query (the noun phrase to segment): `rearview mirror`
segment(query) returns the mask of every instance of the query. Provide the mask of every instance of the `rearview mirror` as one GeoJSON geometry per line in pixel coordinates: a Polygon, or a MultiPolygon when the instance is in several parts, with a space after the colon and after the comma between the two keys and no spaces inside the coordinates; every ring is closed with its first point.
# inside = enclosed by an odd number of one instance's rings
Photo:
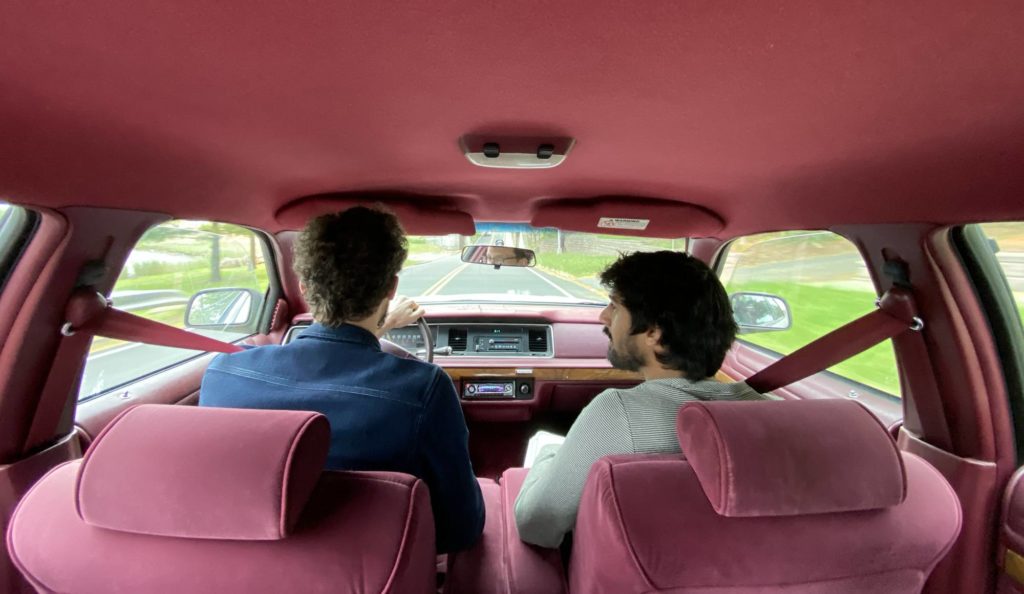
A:
{"type": "Polygon", "coordinates": [[[759,332],[785,330],[791,328],[791,314],[787,302],[781,297],[765,293],[739,292],[731,295],[730,300],[735,320],[740,329],[740,334],[759,332]]]}
{"type": "Polygon", "coordinates": [[[229,327],[249,326],[262,301],[262,295],[251,289],[239,288],[215,288],[202,290],[194,294],[189,300],[185,317],[185,328],[231,329],[229,327]]]}
{"type": "Polygon", "coordinates": [[[495,245],[474,245],[464,248],[461,257],[463,262],[488,265],[493,265],[496,270],[503,266],[522,267],[533,267],[536,263],[535,254],[533,250],[495,245]]]}

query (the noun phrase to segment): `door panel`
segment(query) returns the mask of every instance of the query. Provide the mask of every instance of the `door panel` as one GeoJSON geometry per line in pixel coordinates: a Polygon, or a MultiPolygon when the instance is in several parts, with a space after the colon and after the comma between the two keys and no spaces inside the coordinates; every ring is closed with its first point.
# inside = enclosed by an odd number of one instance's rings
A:
{"type": "Polygon", "coordinates": [[[82,445],[85,449],[93,438],[115,417],[126,408],[139,404],[197,404],[201,381],[207,367],[215,354],[210,353],[191,360],[108,393],[100,395],[79,403],[76,412],[76,424],[85,434],[82,445]]]}
{"type": "Polygon", "coordinates": [[[1024,467],[1013,475],[1006,488],[1003,501],[999,537],[999,549],[997,553],[998,572],[997,593],[1002,594],[1024,594],[1024,479],[1024,467]]]}

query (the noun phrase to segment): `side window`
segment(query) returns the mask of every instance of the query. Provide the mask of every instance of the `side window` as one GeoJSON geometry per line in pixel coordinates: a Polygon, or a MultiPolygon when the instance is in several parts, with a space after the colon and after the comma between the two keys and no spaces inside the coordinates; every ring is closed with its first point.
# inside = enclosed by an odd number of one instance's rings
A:
{"type": "MultiPolygon", "coordinates": [[[[264,242],[252,230],[228,224],[190,221],[173,221],[153,227],[144,234],[129,256],[111,294],[114,307],[143,317],[226,341],[236,341],[255,332],[269,284],[264,242]]],[[[79,392],[79,400],[108,391],[197,356],[200,352],[96,337],[92,343],[79,392]]]]}
{"type": "Polygon", "coordinates": [[[997,261],[1004,274],[1016,304],[1019,315],[1024,319],[1024,223],[1018,222],[1008,223],[988,223],[978,225],[990,241],[997,261]]]}
{"type": "Polygon", "coordinates": [[[33,226],[33,214],[23,208],[0,201],[0,289],[2,289],[28,238],[33,226]]]}
{"type": "MultiPolygon", "coordinates": [[[[789,327],[759,332],[741,334],[739,341],[784,356],[829,332],[873,310],[877,294],[861,255],[853,244],[839,235],[826,231],[800,231],[762,234],[738,239],[730,244],[720,275],[731,297],[740,292],[770,294],[784,299],[790,311],[789,327]]],[[[829,369],[832,373],[898,398],[900,392],[898,370],[891,341],[886,341],[829,369]]],[[[754,297],[743,304],[753,307],[763,304],[774,307],[775,301],[754,297]]],[[[738,319],[744,313],[734,306],[738,319]]]]}

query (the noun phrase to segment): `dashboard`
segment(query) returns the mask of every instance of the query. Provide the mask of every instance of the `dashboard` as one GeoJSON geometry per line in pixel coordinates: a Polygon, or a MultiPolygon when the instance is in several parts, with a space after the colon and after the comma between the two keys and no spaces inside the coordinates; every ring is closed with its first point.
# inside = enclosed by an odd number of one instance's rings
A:
{"type": "MultiPolygon", "coordinates": [[[[459,396],[468,422],[524,422],[541,415],[577,414],[599,391],[612,387],[627,388],[641,382],[639,374],[612,368],[607,359],[608,340],[599,319],[600,308],[552,308],[486,304],[432,305],[426,321],[435,345],[434,363],[440,366],[451,379],[459,396]]],[[[424,346],[419,327],[415,325],[391,330],[383,337],[408,352],[424,356],[424,346]]],[[[295,317],[282,343],[289,343],[312,322],[309,314],[295,317]]]]}
{"type": "MultiPolygon", "coordinates": [[[[550,324],[458,323],[454,324],[428,324],[433,338],[436,353],[448,356],[515,357],[536,357],[551,358],[554,352],[552,330],[550,324]]],[[[417,325],[391,330],[383,337],[414,354],[422,354],[425,347],[422,335],[417,325]]],[[[291,342],[307,325],[294,325],[283,340],[284,344],[291,342]]]]}

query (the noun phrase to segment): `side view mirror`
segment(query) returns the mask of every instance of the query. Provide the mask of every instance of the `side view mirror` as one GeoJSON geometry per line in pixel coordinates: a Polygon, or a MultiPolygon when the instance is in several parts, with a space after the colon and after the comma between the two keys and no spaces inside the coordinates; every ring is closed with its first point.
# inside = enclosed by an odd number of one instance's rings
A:
{"type": "Polygon", "coordinates": [[[461,258],[463,262],[488,265],[493,265],[495,269],[499,269],[503,266],[522,267],[533,267],[536,263],[536,256],[533,250],[496,245],[474,245],[465,247],[462,252],[461,258]]]}
{"type": "Polygon", "coordinates": [[[758,332],[788,330],[791,326],[791,313],[787,302],[779,296],[765,293],[739,292],[731,295],[730,300],[735,320],[740,329],[741,334],[758,332]]]}
{"type": "Polygon", "coordinates": [[[229,330],[235,329],[244,330],[251,325],[264,296],[251,289],[239,288],[214,288],[199,291],[190,297],[185,314],[185,328],[229,330]]]}

